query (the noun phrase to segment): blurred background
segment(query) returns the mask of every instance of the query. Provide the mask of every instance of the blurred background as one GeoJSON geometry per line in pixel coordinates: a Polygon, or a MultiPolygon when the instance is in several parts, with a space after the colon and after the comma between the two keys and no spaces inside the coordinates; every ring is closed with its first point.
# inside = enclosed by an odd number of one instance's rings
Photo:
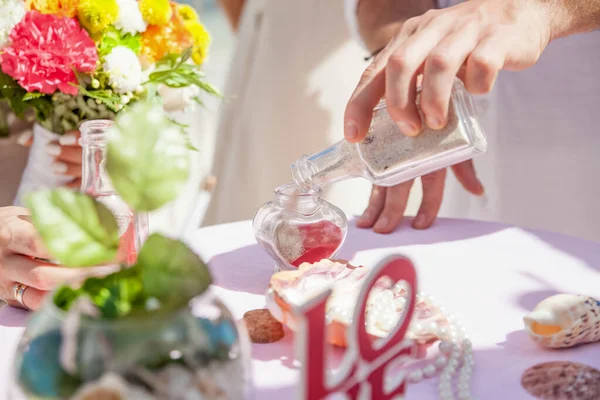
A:
{"type": "MultiPolygon", "coordinates": [[[[194,154],[193,176],[187,189],[176,203],[151,216],[151,230],[174,234],[184,231],[191,232],[199,226],[249,219],[261,204],[272,199],[272,192],[276,187],[291,180],[289,167],[299,156],[316,152],[343,138],[343,114],[346,103],[368,63],[363,60],[367,52],[351,39],[344,17],[343,0],[306,0],[302,3],[265,1],[248,1],[237,32],[233,31],[225,13],[216,0],[182,0],[197,9],[213,39],[208,60],[203,67],[208,80],[226,94],[223,99],[204,96],[205,107],[181,114],[180,119],[188,125],[195,145],[201,151],[194,154]],[[217,187],[212,193],[198,190],[210,174],[216,175],[217,187]]],[[[350,217],[362,214],[368,201],[371,185],[362,178],[331,185],[326,192],[326,198],[339,207],[350,217]]],[[[416,214],[420,199],[420,182],[416,182],[407,209],[408,214],[416,214]]]]}
{"type": "MultiPolygon", "coordinates": [[[[151,230],[174,234],[183,229],[191,231],[197,228],[202,220],[210,199],[210,194],[203,191],[197,192],[203,181],[210,172],[213,159],[217,124],[221,100],[204,95],[204,108],[197,107],[195,112],[180,115],[180,119],[190,126],[194,143],[200,151],[193,154],[193,161],[192,176],[188,187],[176,202],[176,204],[154,213],[150,219],[151,230]]],[[[215,0],[181,0],[180,2],[192,5],[198,12],[202,21],[212,36],[212,43],[209,58],[203,67],[209,80],[213,85],[222,90],[226,81],[236,43],[236,37],[229,24],[225,15],[215,0]]]]}

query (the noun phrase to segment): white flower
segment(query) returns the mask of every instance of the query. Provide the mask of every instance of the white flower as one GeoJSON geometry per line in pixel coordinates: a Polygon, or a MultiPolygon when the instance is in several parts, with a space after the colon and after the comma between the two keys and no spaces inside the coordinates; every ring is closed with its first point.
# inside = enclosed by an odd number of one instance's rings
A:
{"type": "Polygon", "coordinates": [[[106,57],[103,65],[104,71],[108,73],[109,77],[109,83],[116,92],[122,94],[129,92],[135,91],[142,82],[142,67],[135,53],[130,49],[124,46],[116,46],[106,57]]]}
{"type": "Polygon", "coordinates": [[[6,46],[8,41],[10,32],[15,25],[22,19],[25,14],[25,5],[23,0],[0,0],[0,49],[6,46]]]}
{"type": "Polygon", "coordinates": [[[165,85],[160,85],[157,89],[158,93],[163,101],[164,110],[168,112],[183,111],[190,109],[194,104],[194,98],[200,94],[200,90],[196,85],[180,88],[172,88],[165,85]]]}
{"type": "Polygon", "coordinates": [[[128,33],[134,35],[139,32],[145,32],[147,25],[142,16],[140,9],[139,9],[137,0],[116,0],[119,8],[119,14],[115,26],[124,33],[128,33]]]}

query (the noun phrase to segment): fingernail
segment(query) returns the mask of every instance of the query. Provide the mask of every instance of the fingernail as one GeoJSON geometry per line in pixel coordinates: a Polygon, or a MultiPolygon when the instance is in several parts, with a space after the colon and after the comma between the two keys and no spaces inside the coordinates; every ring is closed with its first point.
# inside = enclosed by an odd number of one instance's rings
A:
{"type": "Polygon", "coordinates": [[[358,130],[356,124],[352,121],[348,121],[345,125],[345,137],[348,139],[355,139],[358,135],[358,130]]]}
{"type": "Polygon", "coordinates": [[[428,126],[432,129],[437,130],[443,128],[443,124],[441,118],[440,118],[433,116],[427,116],[426,118],[426,122],[428,126]]]}
{"type": "Polygon", "coordinates": [[[77,143],[77,139],[75,136],[66,134],[59,137],[59,141],[60,145],[67,146],[75,145],[77,143]]]}
{"type": "Polygon", "coordinates": [[[51,167],[53,172],[57,174],[65,174],[67,171],[67,166],[65,163],[59,162],[54,162],[51,167]]]}
{"type": "Polygon", "coordinates": [[[367,211],[368,212],[363,213],[363,215],[359,218],[361,221],[370,220],[370,219],[372,215],[371,213],[367,211]]]}
{"type": "Polygon", "coordinates": [[[50,143],[46,145],[46,151],[50,156],[54,156],[55,157],[61,154],[61,148],[58,144],[54,143],[50,143]]]}
{"type": "Polygon", "coordinates": [[[409,136],[414,136],[418,133],[416,129],[412,124],[404,122],[397,122],[398,127],[404,135],[409,136]]]}
{"type": "Polygon", "coordinates": [[[477,190],[477,192],[475,194],[478,196],[483,196],[485,194],[485,190],[483,186],[480,183],[477,190]]]}
{"type": "Polygon", "coordinates": [[[423,228],[426,222],[426,218],[424,214],[418,214],[415,219],[414,222],[414,226],[418,228],[423,228]]]}
{"type": "Polygon", "coordinates": [[[381,217],[377,222],[375,226],[375,228],[380,229],[384,229],[388,227],[389,221],[387,217],[381,217]]]}
{"type": "Polygon", "coordinates": [[[19,145],[24,146],[27,144],[27,143],[31,138],[33,134],[32,130],[26,130],[18,137],[17,142],[19,145]]]}
{"type": "Polygon", "coordinates": [[[478,191],[478,195],[480,195],[480,196],[485,194],[485,189],[482,183],[477,178],[478,191]]]}

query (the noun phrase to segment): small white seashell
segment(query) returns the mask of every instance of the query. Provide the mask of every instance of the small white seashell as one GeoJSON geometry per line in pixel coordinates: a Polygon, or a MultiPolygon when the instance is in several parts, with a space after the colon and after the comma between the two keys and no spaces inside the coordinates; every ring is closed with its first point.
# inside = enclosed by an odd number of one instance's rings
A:
{"type": "Polygon", "coordinates": [[[524,317],[525,328],[532,340],[545,347],[554,348],[565,348],[600,340],[600,301],[588,296],[568,294],[560,294],[549,297],[538,304],[531,313],[524,317]]]}
{"type": "Polygon", "coordinates": [[[155,398],[144,390],[131,386],[123,379],[118,374],[108,373],[98,380],[85,384],[72,398],[72,400],[105,400],[109,399],[114,400],[151,400],[155,398]]]}

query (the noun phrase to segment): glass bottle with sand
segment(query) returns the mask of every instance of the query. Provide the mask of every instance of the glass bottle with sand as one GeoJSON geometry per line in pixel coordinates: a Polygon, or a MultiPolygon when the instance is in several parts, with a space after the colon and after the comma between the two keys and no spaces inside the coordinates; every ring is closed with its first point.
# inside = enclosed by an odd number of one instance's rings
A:
{"type": "Polygon", "coordinates": [[[343,140],[311,156],[305,155],[298,159],[291,167],[292,176],[296,184],[304,190],[309,190],[343,180],[359,177],[365,178],[379,186],[389,187],[470,159],[486,151],[487,143],[484,132],[477,118],[473,100],[460,80],[456,79],[452,91],[447,124],[443,129],[437,130],[429,129],[423,122],[424,130],[415,137],[408,137],[402,133],[387,112],[385,100],[382,100],[374,110],[372,121],[368,134],[361,143],[351,143],[343,140]]]}

